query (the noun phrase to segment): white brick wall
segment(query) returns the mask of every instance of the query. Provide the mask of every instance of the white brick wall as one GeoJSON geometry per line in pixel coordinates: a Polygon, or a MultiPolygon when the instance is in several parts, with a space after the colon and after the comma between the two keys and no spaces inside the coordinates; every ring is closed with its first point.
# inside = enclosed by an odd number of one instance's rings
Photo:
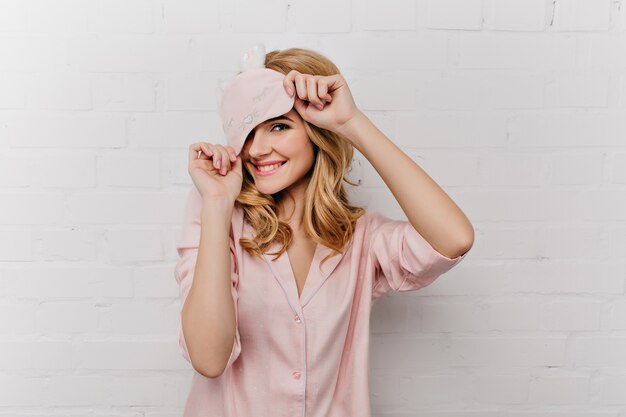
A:
{"type": "MultiPolygon", "coordinates": [[[[179,300],[173,273],[184,200],[191,182],[186,171],[187,145],[200,140],[223,142],[215,94],[219,82],[232,76],[242,50],[262,40],[270,50],[298,46],[316,49],[333,59],[347,78],[359,107],[450,194],[473,222],[477,238],[468,259],[421,292],[385,295],[372,311],[371,380],[373,415],[401,417],[616,417],[626,415],[626,227],[626,3],[622,0],[433,0],[274,2],[173,0],[0,0],[0,353],[0,416],[181,416],[192,373],[176,348],[179,300]]],[[[362,187],[351,191],[355,202],[399,219],[404,215],[372,166],[357,153],[362,169],[362,187]]]]}

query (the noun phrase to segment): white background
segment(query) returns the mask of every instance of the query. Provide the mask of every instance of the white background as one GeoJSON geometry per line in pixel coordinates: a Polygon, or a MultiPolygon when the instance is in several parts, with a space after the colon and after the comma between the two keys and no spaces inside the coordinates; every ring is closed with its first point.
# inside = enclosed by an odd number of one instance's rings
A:
{"type": "MultiPolygon", "coordinates": [[[[268,51],[296,46],[314,49],[332,58],[348,81],[358,107],[442,186],[471,219],[477,233],[473,249],[463,262],[428,287],[412,293],[385,295],[372,311],[371,370],[372,407],[374,416],[419,417],[626,417],[626,195],[626,3],[621,0],[322,0],[310,1],[90,0],[0,0],[0,416],[180,417],[193,372],[177,349],[179,299],[173,269],[184,204],[191,182],[187,172],[187,146],[194,141],[224,142],[216,107],[216,86],[234,75],[240,54],[255,42],[264,42],[268,51]]],[[[353,200],[395,218],[406,218],[390,192],[363,156],[356,153],[362,179],[353,200]]]]}

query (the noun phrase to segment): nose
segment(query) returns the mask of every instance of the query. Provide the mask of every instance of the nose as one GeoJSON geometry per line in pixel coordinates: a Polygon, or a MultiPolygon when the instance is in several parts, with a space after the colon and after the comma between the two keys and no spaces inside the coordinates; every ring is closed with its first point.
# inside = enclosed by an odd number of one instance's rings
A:
{"type": "Polygon", "coordinates": [[[256,158],[259,156],[271,153],[272,148],[271,144],[270,135],[262,133],[262,129],[256,129],[256,131],[252,132],[247,140],[251,142],[249,146],[248,152],[251,157],[256,158]]]}

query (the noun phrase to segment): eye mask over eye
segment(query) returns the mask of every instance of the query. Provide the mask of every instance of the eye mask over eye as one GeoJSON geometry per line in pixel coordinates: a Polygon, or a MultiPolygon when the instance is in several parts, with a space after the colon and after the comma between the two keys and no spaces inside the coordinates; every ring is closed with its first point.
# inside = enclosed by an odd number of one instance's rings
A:
{"type": "Polygon", "coordinates": [[[290,97],[283,84],[285,75],[277,71],[265,67],[265,47],[261,44],[256,44],[241,57],[239,65],[240,70],[233,80],[228,83],[220,93],[219,102],[219,113],[222,120],[222,126],[229,146],[233,147],[238,156],[248,135],[257,125],[271,118],[279,116],[289,112],[293,108],[295,97],[290,97]]]}

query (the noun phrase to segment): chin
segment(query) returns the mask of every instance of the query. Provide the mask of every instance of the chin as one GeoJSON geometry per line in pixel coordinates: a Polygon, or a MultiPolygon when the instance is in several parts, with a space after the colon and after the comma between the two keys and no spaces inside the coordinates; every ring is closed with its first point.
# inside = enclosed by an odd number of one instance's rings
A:
{"type": "Polygon", "coordinates": [[[267,186],[261,186],[257,183],[255,183],[255,185],[260,193],[268,195],[273,195],[282,191],[286,187],[278,186],[269,187],[267,186]]]}

